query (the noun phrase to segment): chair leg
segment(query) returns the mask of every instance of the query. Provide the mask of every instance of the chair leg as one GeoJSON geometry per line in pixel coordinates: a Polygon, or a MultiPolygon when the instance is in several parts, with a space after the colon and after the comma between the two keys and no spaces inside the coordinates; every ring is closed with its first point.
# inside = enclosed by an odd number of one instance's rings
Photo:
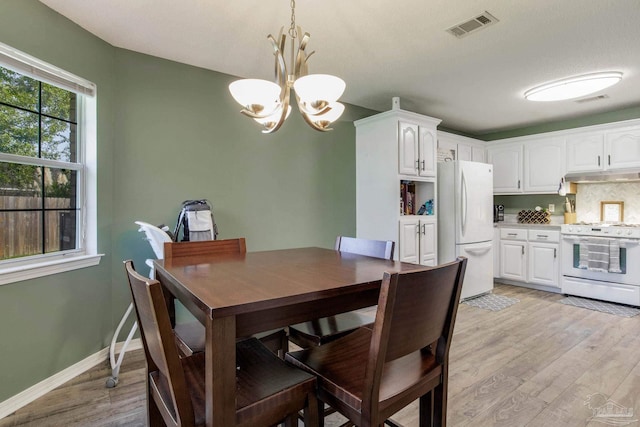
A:
{"type": "MultiPolygon", "coordinates": [[[[305,427],[317,427],[323,425],[323,414],[319,410],[318,400],[314,393],[308,395],[307,407],[304,410],[304,423],[305,427]]],[[[293,417],[296,421],[297,424],[297,417],[293,417]]]]}
{"type": "Polygon", "coordinates": [[[429,391],[428,393],[420,397],[419,402],[419,423],[420,427],[433,427],[433,399],[434,395],[433,391],[429,391]]]}
{"type": "Polygon", "coordinates": [[[433,391],[434,396],[433,409],[433,427],[446,427],[446,420],[447,398],[447,392],[445,384],[441,382],[433,391]]]}
{"type": "Polygon", "coordinates": [[[150,427],[165,427],[165,422],[160,411],[159,410],[153,398],[150,393],[147,393],[147,403],[148,425],[150,427]]]}

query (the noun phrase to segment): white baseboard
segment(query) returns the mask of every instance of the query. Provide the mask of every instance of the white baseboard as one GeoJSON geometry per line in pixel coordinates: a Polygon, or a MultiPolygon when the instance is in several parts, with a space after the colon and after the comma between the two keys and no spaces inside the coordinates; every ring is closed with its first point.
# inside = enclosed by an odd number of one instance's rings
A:
{"type": "MultiPolygon", "coordinates": [[[[109,359],[109,346],[71,366],[36,384],[6,400],[0,403],[0,419],[9,415],[70,380],[99,364],[109,359]]],[[[137,338],[131,340],[126,350],[129,351],[142,348],[142,344],[141,339],[137,338]]],[[[118,354],[122,350],[123,342],[118,342],[115,347],[115,353],[118,354]]]]}

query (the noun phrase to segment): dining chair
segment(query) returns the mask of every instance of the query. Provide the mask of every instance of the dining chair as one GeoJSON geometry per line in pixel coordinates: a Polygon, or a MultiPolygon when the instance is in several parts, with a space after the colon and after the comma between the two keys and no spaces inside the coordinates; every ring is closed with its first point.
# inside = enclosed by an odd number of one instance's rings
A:
{"type": "MultiPolygon", "coordinates": [[[[227,254],[246,254],[246,243],[245,238],[186,242],[164,242],[164,258],[166,262],[183,258],[197,259],[199,257],[219,256],[227,254]]],[[[205,328],[199,321],[193,321],[178,323],[172,318],[174,326],[177,344],[181,354],[188,355],[205,350],[205,328]]],[[[255,334],[253,337],[257,338],[268,348],[282,358],[288,349],[288,340],[286,330],[281,328],[255,334]]],[[[170,308],[173,303],[173,298],[169,298],[167,302],[170,308]]]]}
{"type": "MultiPolygon", "coordinates": [[[[352,311],[336,315],[304,322],[289,326],[289,341],[302,348],[317,345],[321,345],[339,338],[363,326],[373,324],[373,317],[356,311],[352,311]]],[[[335,245],[335,250],[389,260],[393,259],[395,243],[391,241],[372,240],[352,237],[338,236],[335,245]]]]}
{"type": "MultiPolygon", "coordinates": [[[[161,284],[157,280],[149,279],[137,273],[131,260],[126,260],[125,268],[132,294],[147,363],[147,397],[148,425],[156,427],[160,425],[189,427],[205,425],[205,362],[204,353],[198,353],[180,359],[174,338],[161,284]]],[[[236,343],[236,425],[246,427],[271,426],[284,420],[290,425],[297,421],[298,411],[303,410],[305,414],[305,425],[316,426],[318,421],[317,400],[315,396],[316,380],[314,376],[285,363],[253,337],[236,343]]]]}
{"type": "Polygon", "coordinates": [[[373,328],[362,327],[352,333],[333,342],[286,354],[286,360],[318,377],[318,399],[340,412],[354,424],[361,427],[380,426],[393,414],[419,398],[420,426],[445,426],[446,420],[449,349],[467,262],[466,258],[459,257],[456,261],[419,271],[389,274],[384,274],[373,328]]]}

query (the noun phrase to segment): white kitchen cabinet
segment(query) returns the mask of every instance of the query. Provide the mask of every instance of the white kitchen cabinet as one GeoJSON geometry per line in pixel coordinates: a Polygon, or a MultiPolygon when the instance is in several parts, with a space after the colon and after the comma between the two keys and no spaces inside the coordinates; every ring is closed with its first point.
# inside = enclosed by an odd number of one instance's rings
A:
{"type": "Polygon", "coordinates": [[[486,143],[481,141],[459,135],[443,132],[438,132],[438,149],[454,153],[454,159],[479,162],[486,162],[486,143]]]}
{"type": "Polygon", "coordinates": [[[399,261],[432,266],[438,265],[436,256],[437,250],[437,221],[433,218],[423,218],[419,216],[407,216],[401,218],[399,222],[400,231],[399,248],[399,261]]]}
{"type": "Polygon", "coordinates": [[[526,251],[527,243],[522,241],[515,241],[501,240],[500,247],[500,278],[522,281],[526,281],[526,251]]]}
{"type": "Polygon", "coordinates": [[[559,288],[559,267],[560,263],[559,258],[559,253],[560,249],[559,244],[560,232],[555,230],[546,230],[534,229],[528,231],[528,268],[527,281],[531,283],[535,283],[559,288]]]}
{"type": "Polygon", "coordinates": [[[436,171],[436,159],[437,127],[441,120],[398,109],[395,109],[359,120],[354,123],[356,128],[356,237],[378,240],[391,240],[397,243],[394,258],[398,259],[401,252],[409,257],[413,251],[416,263],[435,263],[437,242],[436,227],[438,205],[434,205],[434,216],[401,215],[401,183],[409,181],[415,188],[414,206],[416,210],[429,199],[437,200],[436,171]],[[417,242],[426,246],[429,241],[432,246],[416,247],[406,240],[410,237],[415,240],[415,233],[403,234],[408,232],[399,226],[400,220],[405,218],[430,219],[432,224],[425,223],[424,233],[431,236],[417,242]]]}
{"type": "Polygon", "coordinates": [[[555,138],[544,138],[531,140],[527,140],[524,144],[524,193],[552,193],[557,191],[561,179],[565,174],[565,143],[564,138],[557,137],[555,138]]]}
{"type": "Polygon", "coordinates": [[[500,278],[522,281],[526,281],[526,268],[527,230],[523,228],[500,228],[500,278]]]}
{"type": "Polygon", "coordinates": [[[504,279],[556,288],[560,288],[559,281],[560,252],[559,243],[560,234],[559,230],[544,228],[531,228],[520,227],[508,228],[500,228],[500,277],[504,279]]]}
{"type": "Polygon", "coordinates": [[[419,126],[418,124],[401,121],[398,123],[399,129],[399,138],[398,142],[399,152],[399,173],[405,175],[413,176],[434,177],[436,174],[436,143],[437,139],[435,126],[419,126]]]}
{"type": "Polygon", "coordinates": [[[523,173],[522,174],[523,164],[522,160],[523,152],[523,143],[503,145],[490,146],[487,150],[488,163],[494,164],[493,172],[494,194],[504,194],[523,193],[522,179],[523,173]]]}
{"type": "Polygon", "coordinates": [[[606,133],[606,169],[612,169],[636,168],[640,167],[640,126],[618,131],[606,133]]]}
{"type": "Polygon", "coordinates": [[[566,142],[567,163],[566,172],[575,172],[603,171],[636,168],[640,168],[640,126],[632,126],[627,128],[596,131],[568,135],[566,142]]]}
{"type": "Polygon", "coordinates": [[[600,132],[588,133],[568,136],[566,140],[566,159],[567,163],[566,170],[567,173],[572,172],[595,171],[602,170],[603,166],[604,150],[604,133],[600,132]]]}

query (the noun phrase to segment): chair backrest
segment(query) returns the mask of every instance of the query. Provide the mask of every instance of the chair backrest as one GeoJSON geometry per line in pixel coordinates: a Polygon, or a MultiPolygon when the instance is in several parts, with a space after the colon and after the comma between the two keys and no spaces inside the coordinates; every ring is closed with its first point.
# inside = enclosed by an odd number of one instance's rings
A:
{"type": "Polygon", "coordinates": [[[373,257],[392,260],[394,254],[395,242],[391,241],[387,241],[373,240],[341,236],[338,236],[336,240],[335,249],[339,251],[346,252],[373,257]]]}
{"type": "Polygon", "coordinates": [[[172,242],[171,237],[165,232],[159,228],[155,226],[145,222],[139,221],[134,222],[140,227],[139,231],[145,233],[146,237],[150,244],[155,254],[157,259],[164,259],[164,242],[172,242]]]}
{"type": "Polygon", "coordinates": [[[238,238],[234,239],[215,240],[201,241],[173,242],[164,242],[164,252],[165,260],[169,260],[178,258],[193,257],[207,255],[216,255],[234,253],[246,253],[246,245],[245,238],[238,238]]]}
{"type": "Polygon", "coordinates": [[[149,397],[154,399],[167,425],[194,425],[194,412],[184,373],[175,344],[174,335],[160,282],[140,276],[135,270],[131,260],[126,260],[125,268],[132,294],[148,366],[149,381],[157,385],[149,388],[149,397]]]}
{"type": "Polygon", "coordinates": [[[385,272],[382,284],[374,326],[366,378],[363,400],[370,399],[377,401],[384,364],[437,343],[434,353],[438,364],[446,363],[459,301],[467,260],[460,256],[456,261],[420,271],[390,274],[385,272]]]}

